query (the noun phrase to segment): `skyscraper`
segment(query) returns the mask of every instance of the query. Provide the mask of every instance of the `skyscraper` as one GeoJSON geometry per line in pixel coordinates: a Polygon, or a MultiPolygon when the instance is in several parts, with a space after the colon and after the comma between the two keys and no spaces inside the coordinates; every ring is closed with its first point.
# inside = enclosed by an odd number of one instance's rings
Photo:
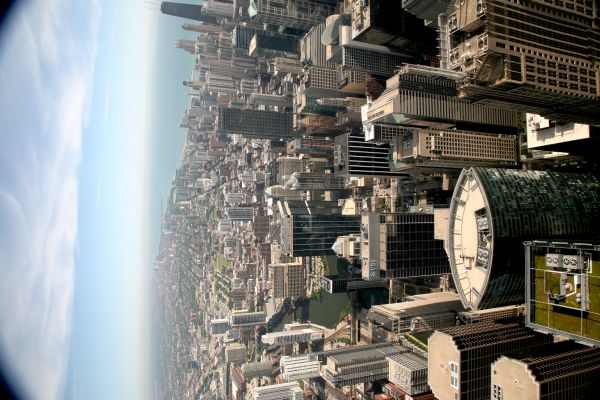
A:
{"type": "Polygon", "coordinates": [[[463,170],[456,184],[450,208],[448,254],[455,285],[466,309],[482,309],[523,303],[525,295],[524,253],[522,244],[524,240],[559,238],[585,238],[600,233],[600,181],[592,175],[562,172],[515,170],[490,168],[473,168],[463,170]]]}
{"type": "Polygon", "coordinates": [[[216,18],[212,15],[207,14],[202,11],[202,6],[198,5],[181,3],[171,2],[161,2],[161,12],[164,14],[175,16],[188,19],[205,22],[206,23],[217,23],[216,18]]]}
{"type": "Polygon", "coordinates": [[[264,23],[306,30],[310,29],[314,25],[324,22],[325,18],[333,13],[335,6],[314,0],[250,0],[248,12],[253,22],[264,23]]]}
{"type": "Polygon", "coordinates": [[[443,274],[450,272],[450,267],[443,245],[443,241],[434,239],[434,213],[364,213],[361,217],[361,233],[362,275],[364,279],[370,279],[412,277],[443,274]]]}
{"type": "Polygon", "coordinates": [[[292,114],[284,112],[268,111],[249,109],[239,109],[220,107],[218,118],[218,131],[231,134],[240,134],[245,137],[260,138],[282,137],[286,138],[294,136],[292,124],[292,114]]]}
{"type": "Polygon", "coordinates": [[[399,176],[390,169],[389,156],[390,148],[388,144],[379,145],[373,142],[366,142],[363,132],[357,129],[350,130],[352,131],[336,136],[335,141],[334,155],[335,173],[344,176],[371,177],[399,176]]]}
{"type": "Polygon", "coordinates": [[[305,269],[303,265],[298,263],[283,263],[281,264],[272,264],[269,266],[272,274],[270,279],[273,284],[273,298],[287,298],[304,296],[306,293],[306,284],[305,269]]]}
{"type": "Polygon", "coordinates": [[[445,68],[465,72],[469,78],[461,85],[460,95],[473,101],[499,105],[519,110],[540,114],[546,117],[562,121],[600,124],[600,81],[598,77],[598,63],[600,59],[600,31],[597,22],[597,3],[590,1],[550,2],[539,0],[516,3],[510,0],[452,0],[447,13],[440,18],[441,65],[445,68]]]}
{"type": "Polygon", "coordinates": [[[360,216],[341,215],[341,210],[337,205],[326,202],[289,202],[277,202],[281,213],[281,235],[282,247],[285,253],[294,257],[331,255],[335,254],[331,248],[338,236],[359,232],[360,226],[360,216]]]}

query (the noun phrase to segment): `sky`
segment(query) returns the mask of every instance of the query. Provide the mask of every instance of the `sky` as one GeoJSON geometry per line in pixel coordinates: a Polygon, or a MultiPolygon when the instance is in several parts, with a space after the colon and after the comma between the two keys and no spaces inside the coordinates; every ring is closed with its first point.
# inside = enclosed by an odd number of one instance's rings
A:
{"type": "Polygon", "coordinates": [[[0,367],[23,399],[134,399],[149,398],[149,295],[153,260],[158,246],[161,194],[166,198],[186,133],[178,125],[188,103],[182,81],[189,76],[194,57],[173,46],[176,38],[193,38],[194,34],[181,30],[182,19],[162,15],[142,0],[29,0],[15,5],[0,34],[0,274],[0,367]]]}

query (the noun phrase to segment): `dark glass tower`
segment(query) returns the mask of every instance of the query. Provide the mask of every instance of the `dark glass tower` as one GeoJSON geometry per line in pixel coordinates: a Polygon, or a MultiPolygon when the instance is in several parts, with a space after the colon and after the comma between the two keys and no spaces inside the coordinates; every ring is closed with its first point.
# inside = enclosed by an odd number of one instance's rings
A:
{"type": "Polygon", "coordinates": [[[164,14],[175,16],[188,19],[205,22],[206,23],[217,23],[216,17],[203,13],[201,5],[188,4],[171,2],[161,2],[161,12],[164,14]]]}

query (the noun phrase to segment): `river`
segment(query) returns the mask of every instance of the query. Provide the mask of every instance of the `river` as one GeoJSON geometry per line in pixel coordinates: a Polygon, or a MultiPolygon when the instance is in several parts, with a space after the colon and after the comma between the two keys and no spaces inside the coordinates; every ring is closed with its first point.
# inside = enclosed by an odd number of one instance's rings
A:
{"type": "MultiPolygon", "coordinates": [[[[284,324],[290,323],[296,321],[309,321],[330,328],[334,328],[340,320],[340,315],[341,311],[350,312],[350,298],[349,293],[338,293],[334,294],[324,293],[320,299],[312,298],[299,307],[285,315],[281,321],[272,327],[272,331],[281,331],[284,324]]],[[[372,305],[387,302],[387,290],[383,289],[373,289],[361,291],[360,295],[361,303],[364,308],[368,308],[372,305]]],[[[347,276],[347,262],[334,256],[326,258],[329,264],[329,275],[334,275],[347,276]]]]}

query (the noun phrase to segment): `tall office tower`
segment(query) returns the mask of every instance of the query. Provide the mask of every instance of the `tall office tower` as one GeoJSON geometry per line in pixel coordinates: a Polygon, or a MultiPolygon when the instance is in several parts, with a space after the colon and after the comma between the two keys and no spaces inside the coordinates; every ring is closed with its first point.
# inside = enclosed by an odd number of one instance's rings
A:
{"type": "Polygon", "coordinates": [[[309,190],[341,190],[347,188],[347,178],[342,176],[337,176],[333,174],[301,172],[294,172],[285,183],[284,187],[293,190],[300,190],[304,191],[309,190]]]}
{"type": "Polygon", "coordinates": [[[422,52],[422,53],[435,54],[436,34],[434,29],[426,27],[423,21],[403,10],[401,2],[391,2],[384,0],[372,0],[365,4],[364,0],[352,0],[352,39],[368,43],[422,52]]]}
{"type": "Polygon", "coordinates": [[[240,79],[243,77],[251,77],[256,76],[256,71],[248,69],[244,66],[240,66],[232,64],[230,60],[210,60],[208,68],[210,72],[220,75],[231,77],[233,79],[240,79]]]}
{"type": "Polygon", "coordinates": [[[272,264],[268,267],[271,269],[271,279],[269,279],[273,284],[273,298],[283,298],[300,297],[306,295],[306,284],[305,269],[303,265],[299,263],[284,263],[280,264],[272,264]]]}
{"type": "Polygon", "coordinates": [[[244,95],[248,96],[258,91],[258,81],[254,79],[250,79],[244,78],[240,81],[240,89],[238,90],[238,94],[244,95]]]}
{"type": "Polygon", "coordinates": [[[514,135],[493,134],[451,129],[444,129],[431,128],[427,129],[410,129],[408,133],[396,136],[392,142],[394,166],[394,171],[406,171],[415,170],[419,172],[463,168],[471,166],[486,166],[513,167],[518,165],[519,159],[519,143],[518,136],[514,135]]]}
{"type": "Polygon", "coordinates": [[[256,362],[243,364],[241,368],[244,376],[248,380],[264,376],[271,377],[273,373],[273,367],[270,361],[265,361],[261,362],[256,362]]]}
{"type": "Polygon", "coordinates": [[[526,325],[534,330],[568,337],[574,340],[596,346],[600,346],[600,264],[599,260],[600,248],[598,244],[582,241],[571,243],[563,241],[535,241],[525,242],[526,286],[526,325]]]}
{"type": "Polygon", "coordinates": [[[303,192],[291,190],[286,189],[279,185],[274,185],[276,186],[271,186],[265,189],[265,195],[270,198],[274,200],[289,201],[302,201],[306,199],[306,194],[303,192]]]}
{"type": "Polygon", "coordinates": [[[237,343],[233,343],[225,347],[225,361],[229,363],[242,364],[246,361],[246,346],[242,344],[237,343]]]}
{"type": "Polygon", "coordinates": [[[245,379],[239,366],[235,366],[231,371],[231,395],[234,400],[245,400],[247,389],[245,379]]]}
{"type": "Polygon", "coordinates": [[[288,383],[285,383],[270,385],[259,387],[255,387],[252,392],[252,400],[300,400],[304,399],[304,390],[300,388],[298,382],[292,382],[288,383]]]}
{"type": "Polygon", "coordinates": [[[275,57],[273,64],[273,75],[278,77],[282,77],[288,74],[299,75],[304,71],[298,59],[289,57],[275,57]]]}
{"type": "Polygon", "coordinates": [[[309,30],[312,26],[323,22],[327,16],[333,13],[335,6],[314,0],[251,0],[248,12],[253,22],[261,23],[265,23],[304,30],[309,30]]]}
{"type": "Polygon", "coordinates": [[[161,4],[161,12],[164,14],[175,16],[188,19],[200,21],[206,23],[216,24],[217,20],[214,16],[206,14],[202,10],[202,6],[198,5],[180,3],[172,2],[164,2],[164,0],[161,4]]]}
{"type": "Polygon", "coordinates": [[[446,128],[455,127],[459,129],[500,133],[515,133],[517,121],[515,112],[494,106],[475,104],[466,100],[457,98],[457,89],[460,81],[464,78],[464,74],[420,65],[404,65],[397,74],[387,80],[385,91],[367,107],[366,116],[363,117],[363,123],[368,124],[379,123],[398,124],[410,126],[446,128]]]}
{"type": "Polygon", "coordinates": [[[406,11],[425,21],[426,26],[438,27],[438,18],[439,14],[446,12],[448,6],[451,0],[402,0],[402,8],[406,11]]]}
{"type": "Polygon", "coordinates": [[[422,62],[423,56],[422,52],[393,49],[389,47],[375,44],[360,42],[352,39],[352,28],[351,23],[346,15],[331,15],[326,22],[326,28],[323,33],[322,38],[322,42],[325,46],[326,58],[328,62],[332,62],[345,68],[361,71],[365,71],[375,75],[390,76],[394,74],[394,70],[402,64],[409,62],[422,62]]]}
{"type": "Polygon", "coordinates": [[[203,33],[219,33],[223,30],[222,29],[219,25],[215,25],[207,23],[199,24],[195,24],[185,23],[187,24],[182,24],[182,29],[186,30],[187,31],[191,31],[203,33]]]}
{"type": "Polygon", "coordinates": [[[264,27],[257,25],[244,25],[238,24],[233,28],[231,36],[232,40],[232,47],[239,49],[248,49],[251,41],[255,34],[265,32],[264,27]]]}
{"type": "Polygon", "coordinates": [[[389,363],[387,358],[404,353],[406,353],[410,350],[400,345],[391,343],[380,343],[361,346],[351,346],[340,349],[323,352],[326,357],[326,363],[322,369],[322,376],[327,382],[336,387],[340,387],[357,384],[372,382],[389,378],[389,363]]]}
{"type": "Polygon", "coordinates": [[[236,327],[251,326],[260,325],[266,323],[266,314],[263,312],[255,312],[237,311],[230,314],[229,318],[230,326],[234,328],[236,327]]]}
{"type": "Polygon", "coordinates": [[[287,141],[287,153],[296,155],[301,154],[305,154],[313,156],[328,156],[333,154],[334,144],[333,140],[321,138],[297,138],[287,141]]]}
{"type": "Polygon", "coordinates": [[[325,49],[321,41],[321,38],[326,28],[325,22],[322,22],[311,28],[299,41],[300,61],[310,66],[332,68],[336,68],[336,63],[327,61],[325,49]]]}
{"type": "Polygon", "coordinates": [[[273,167],[273,174],[276,179],[274,183],[282,185],[281,184],[285,183],[286,179],[290,176],[295,172],[303,172],[306,167],[306,160],[301,158],[293,157],[278,157],[274,163],[273,167]]]}
{"type": "Polygon", "coordinates": [[[277,202],[281,213],[281,241],[283,252],[294,257],[334,255],[332,247],[337,237],[352,233],[360,232],[360,216],[340,215],[341,209],[331,202],[288,202],[277,202]]]}
{"type": "Polygon", "coordinates": [[[419,332],[451,327],[456,325],[456,317],[458,313],[464,310],[459,297],[457,294],[448,292],[439,292],[419,295],[417,300],[406,300],[402,302],[395,303],[376,305],[370,308],[366,318],[375,325],[380,326],[389,331],[396,333],[419,332]]]}
{"type": "Polygon", "coordinates": [[[230,192],[225,195],[225,202],[231,204],[237,204],[244,203],[246,199],[246,194],[244,193],[236,193],[230,192]]]}
{"type": "Polygon", "coordinates": [[[226,17],[232,19],[233,17],[233,10],[234,4],[226,2],[213,0],[204,0],[202,7],[203,12],[208,15],[212,15],[216,17],[226,17]]]}
{"type": "Polygon", "coordinates": [[[227,319],[214,319],[210,321],[211,331],[211,335],[218,335],[225,334],[230,328],[229,320],[227,319]]]}
{"type": "Polygon", "coordinates": [[[279,56],[292,56],[298,53],[298,40],[295,36],[282,34],[257,32],[251,40],[248,50],[250,56],[261,58],[273,58],[279,56]]]}
{"type": "Polygon", "coordinates": [[[233,221],[252,221],[254,213],[254,207],[227,207],[226,210],[229,219],[233,221]]]}
{"type": "Polygon", "coordinates": [[[180,48],[187,52],[191,54],[195,54],[196,50],[196,41],[192,40],[184,39],[177,39],[175,43],[175,48],[180,48]]]}
{"type": "Polygon", "coordinates": [[[443,400],[450,400],[461,399],[468,400],[489,399],[491,391],[491,370],[490,366],[500,355],[529,348],[533,346],[552,343],[553,339],[551,335],[543,335],[522,327],[518,324],[484,323],[479,323],[468,325],[458,326],[442,330],[435,331],[428,339],[428,383],[436,399],[443,400]]]}
{"type": "Polygon", "coordinates": [[[522,244],[524,240],[541,240],[553,238],[587,238],[600,233],[600,181],[592,175],[566,172],[534,171],[487,168],[471,168],[463,170],[456,184],[450,208],[447,249],[455,285],[466,309],[476,310],[523,303],[525,295],[524,254],[522,244]]]}
{"type": "Polygon", "coordinates": [[[450,267],[444,248],[443,241],[434,239],[434,213],[364,213],[361,217],[361,233],[362,273],[363,279],[414,277],[450,273],[450,267]]]}
{"type": "Polygon", "coordinates": [[[597,23],[597,3],[590,1],[581,3],[570,1],[557,3],[535,0],[516,4],[509,0],[451,0],[448,14],[440,16],[440,34],[442,67],[465,72],[469,78],[461,87],[460,95],[472,101],[489,103],[538,114],[561,121],[600,124],[600,82],[599,75],[600,47],[600,29],[597,23]]]}
{"type": "Polygon", "coordinates": [[[256,92],[251,94],[248,100],[248,104],[255,106],[261,105],[269,107],[277,107],[278,110],[290,109],[292,106],[292,100],[290,97],[277,95],[273,94],[264,94],[256,92]]]}
{"type": "Polygon", "coordinates": [[[399,176],[395,173],[390,170],[389,156],[390,148],[388,144],[379,145],[372,142],[366,142],[361,130],[353,129],[348,132],[337,136],[335,140],[334,156],[335,174],[345,176],[371,177],[399,176]]]}
{"type": "Polygon", "coordinates": [[[288,138],[294,136],[292,125],[292,114],[287,112],[265,111],[250,109],[232,109],[224,107],[219,107],[218,116],[218,123],[217,130],[219,133],[240,134],[245,137],[269,139],[267,138],[278,137],[288,138]]]}
{"type": "Polygon", "coordinates": [[[236,88],[235,81],[231,77],[217,74],[208,71],[205,75],[206,87],[205,85],[207,91],[211,92],[232,93],[236,93],[236,88]]]}
{"type": "Polygon", "coordinates": [[[529,348],[502,356],[490,366],[493,372],[491,376],[491,391],[487,397],[493,399],[548,399],[561,397],[568,399],[591,399],[596,397],[600,388],[598,377],[600,373],[600,348],[589,347],[570,341],[561,342],[529,348]]]}

